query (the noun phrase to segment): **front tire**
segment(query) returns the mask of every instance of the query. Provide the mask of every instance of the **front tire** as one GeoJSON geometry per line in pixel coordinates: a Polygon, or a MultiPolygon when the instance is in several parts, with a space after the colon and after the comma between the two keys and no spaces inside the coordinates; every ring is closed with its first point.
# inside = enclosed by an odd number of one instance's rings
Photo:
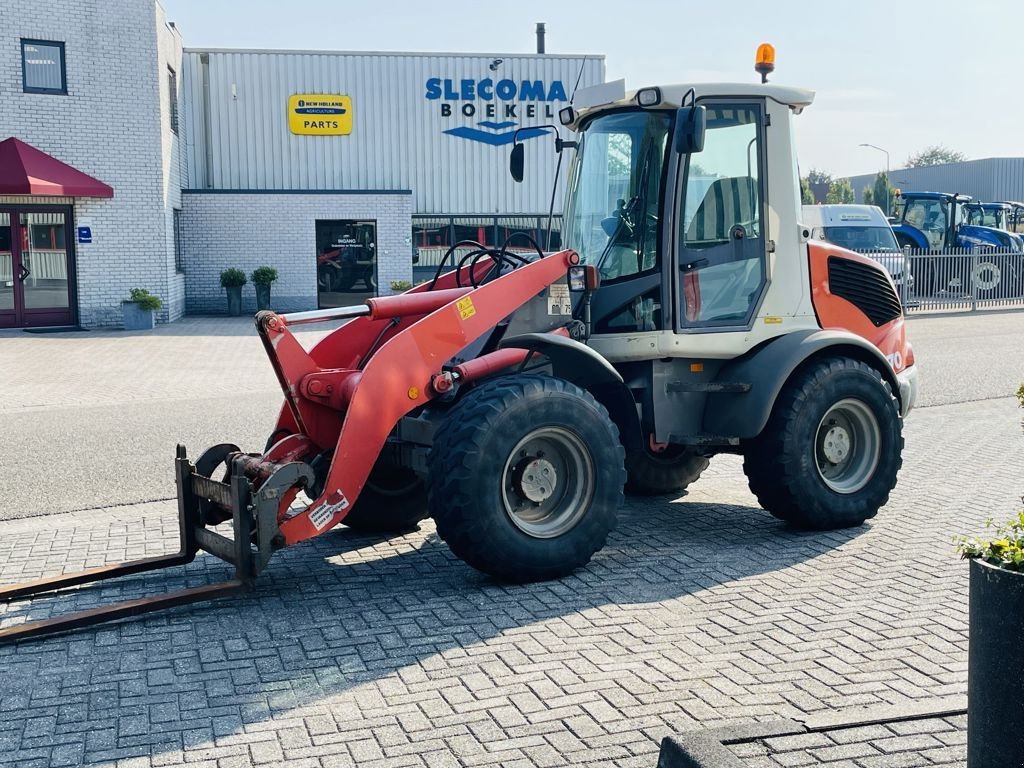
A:
{"type": "Polygon", "coordinates": [[[682,446],[669,446],[663,453],[655,453],[648,451],[631,451],[626,454],[625,465],[627,476],[626,492],[633,495],[663,495],[682,492],[691,484],[697,480],[710,463],[705,456],[696,455],[682,446]]]}
{"type": "Polygon", "coordinates": [[[902,463],[901,420],[891,391],[874,367],[853,359],[826,359],[812,363],[794,375],[778,397],[767,426],[745,451],[744,468],[751,489],[764,509],[776,517],[800,528],[826,530],[857,526],[875,516],[888,499],[902,463]]]}
{"type": "Polygon", "coordinates": [[[624,457],[617,430],[604,408],[588,392],[564,380],[542,375],[505,376],[480,385],[457,403],[438,430],[429,456],[428,505],[439,535],[459,558],[478,570],[507,581],[528,582],[561,577],[586,564],[605,543],[623,499],[624,457]]]}

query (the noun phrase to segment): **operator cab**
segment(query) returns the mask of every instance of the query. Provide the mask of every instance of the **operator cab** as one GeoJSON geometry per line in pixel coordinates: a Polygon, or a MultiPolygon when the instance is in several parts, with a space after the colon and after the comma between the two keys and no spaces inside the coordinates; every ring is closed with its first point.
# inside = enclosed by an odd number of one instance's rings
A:
{"type": "MultiPolygon", "coordinates": [[[[798,221],[796,163],[788,120],[813,101],[813,92],[795,88],[752,84],[674,85],[626,92],[621,84],[606,84],[578,92],[575,105],[559,114],[563,125],[577,132],[575,158],[568,177],[563,244],[579,252],[582,263],[597,266],[602,288],[593,296],[594,343],[611,359],[624,359],[635,353],[650,356],[651,343],[670,349],[680,343],[676,337],[642,341],[622,333],[649,333],[675,337],[709,330],[749,332],[760,309],[793,316],[813,312],[798,294],[782,296],[794,284],[781,285],[773,301],[768,301],[774,252],[784,247],[797,254],[800,235],[795,228],[781,228],[779,221],[798,221]],[[769,126],[777,126],[770,155],[765,149],[769,126]],[[694,148],[694,122],[701,124],[699,148],[694,148]]],[[[730,355],[728,334],[693,336],[692,343],[730,355]]]]}
{"type": "Polygon", "coordinates": [[[988,227],[1005,231],[1011,231],[1009,219],[1013,207],[1007,203],[976,203],[972,202],[964,206],[966,221],[968,225],[988,227]]]}

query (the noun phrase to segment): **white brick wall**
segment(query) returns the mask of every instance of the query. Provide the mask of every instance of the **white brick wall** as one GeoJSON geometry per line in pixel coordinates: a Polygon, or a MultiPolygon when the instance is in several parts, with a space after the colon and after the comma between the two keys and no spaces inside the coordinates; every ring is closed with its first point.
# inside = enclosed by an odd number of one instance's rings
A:
{"type": "MultiPolygon", "coordinates": [[[[280,279],[272,286],[273,308],[279,311],[309,310],[317,307],[315,221],[320,220],[376,220],[377,228],[378,284],[381,295],[390,293],[391,280],[412,280],[411,245],[412,195],[409,191],[386,194],[333,194],[225,193],[190,191],[183,195],[183,242],[186,260],[185,273],[186,311],[191,312],[226,312],[226,297],[218,281],[222,269],[236,267],[250,274],[255,267],[265,265],[276,267],[280,279]]],[[[255,311],[255,294],[251,282],[243,288],[244,311],[255,311]]]]}
{"type": "Polygon", "coordinates": [[[155,3],[137,0],[0,0],[0,139],[14,136],[112,186],[116,195],[111,200],[76,198],[74,217],[93,226],[93,243],[77,246],[77,270],[80,322],[87,326],[115,326],[121,323],[120,304],[132,287],[144,287],[166,300],[161,320],[174,319],[184,311],[184,278],[175,274],[170,210],[179,203],[181,183],[178,141],[170,132],[166,89],[168,64],[181,72],[181,39],[166,23],[163,9],[155,3]],[[22,93],[21,37],[65,42],[68,95],[22,93]]]}

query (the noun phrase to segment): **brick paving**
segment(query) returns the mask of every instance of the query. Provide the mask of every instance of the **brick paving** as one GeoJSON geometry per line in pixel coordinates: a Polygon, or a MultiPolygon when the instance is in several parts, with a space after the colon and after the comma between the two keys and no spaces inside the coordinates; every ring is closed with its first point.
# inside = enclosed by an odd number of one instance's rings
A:
{"type": "Polygon", "coordinates": [[[747,743],[731,745],[729,749],[748,768],[935,768],[966,768],[966,716],[923,718],[892,723],[842,728],[790,736],[763,739],[747,743]]]}
{"type": "MultiPolygon", "coordinates": [[[[905,467],[890,503],[869,527],[833,533],[793,533],[755,506],[735,457],[720,457],[683,499],[630,499],[607,546],[585,570],[557,582],[525,586],[496,584],[455,560],[427,522],[417,532],[389,539],[356,535],[343,527],[275,556],[255,592],[240,597],[0,650],[0,766],[101,765],[122,768],[187,765],[202,768],[348,766],[654,766],[662,736],[743,721],[794,718],[860,705],[899,704],[965,692],[967,567],[952,552],[954,534],[980,531],[986,518],[1016,509],[1024,467],[1018,409],[1010,398],[924,407],[908,420],[905,467]]],[[[175,544],[174,503],[159,501],[0,522],[0,583],[167,551],[175,544]]],[[[226,565],[202,555],[191,566],[45,601],[19,601],[0,608],[0,626],[153,591],[198,585],[227,575],[226,565]]],[[[102,381],[101,374],[83,371],[85,380],[102,381]]]]}

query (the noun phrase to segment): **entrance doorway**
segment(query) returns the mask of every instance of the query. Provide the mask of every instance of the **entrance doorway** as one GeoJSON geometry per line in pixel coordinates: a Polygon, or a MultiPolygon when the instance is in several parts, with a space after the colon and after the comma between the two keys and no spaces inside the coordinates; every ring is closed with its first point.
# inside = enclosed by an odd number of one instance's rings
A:
{"type": "Polygon", "coordinates": [[[0,327],[25,327],[70,325],[73,321],[70,245],[70,211],[66,209],[25,209],[0,207],[0,327]]]}
{"type": "Polygon", "coordinates": [[[316,245],[318,302],[320,309],[357,304],[377,294],[376,225],[374,221],[335,220],[317,220],[316,224],[316,245]]]}

